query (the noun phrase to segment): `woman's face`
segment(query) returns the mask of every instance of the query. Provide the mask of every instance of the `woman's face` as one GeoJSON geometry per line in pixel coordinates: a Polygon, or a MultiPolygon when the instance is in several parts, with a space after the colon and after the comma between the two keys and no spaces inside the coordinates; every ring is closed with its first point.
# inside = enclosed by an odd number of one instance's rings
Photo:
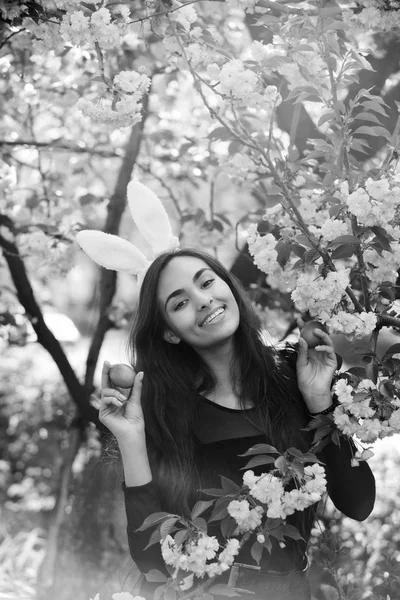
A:
{"type": "Polygon", "coordinates": [[[186,256],[179,256],[171,260],[163,271],[160,277],[157,296],[161,312],[167,325],[167,330],[164,335],[165,339],[173,343],[178,343],[183,340],[194,348],[206,348],[218,345],[232,337],[239,324],[239,311],[238,306],[229,286],[202,260],[196,257],[186,256]]]}

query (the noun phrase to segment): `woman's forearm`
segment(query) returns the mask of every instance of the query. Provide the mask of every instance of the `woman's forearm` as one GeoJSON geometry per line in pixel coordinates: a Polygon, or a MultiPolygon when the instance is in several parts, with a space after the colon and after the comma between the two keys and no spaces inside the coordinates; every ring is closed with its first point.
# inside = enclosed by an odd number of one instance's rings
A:
{"type": "Polygon", "coordinates": [[[369,466],[366,462],[362,462],[356,467],[351,467],[351,460],[356,449],[353,442],[349,439],[341,438],[340,447],[331,442],[326,446],[317,455],[326,465],[327,480],[328,486],[328,493],[337,508],[347,516],[353,519],[361,521],[368,517],[374,507],[375,499],[375,479],[369,466]]]}
{"type": "Polygon", "coordinates": [[[152,475],[145,440],[139,442],[136,440],[124,440],[122,441],[118,441],[122,459],[124,471],[125,484],[127,487],[140,486],[149,483],[152,479],[152,475]]]}

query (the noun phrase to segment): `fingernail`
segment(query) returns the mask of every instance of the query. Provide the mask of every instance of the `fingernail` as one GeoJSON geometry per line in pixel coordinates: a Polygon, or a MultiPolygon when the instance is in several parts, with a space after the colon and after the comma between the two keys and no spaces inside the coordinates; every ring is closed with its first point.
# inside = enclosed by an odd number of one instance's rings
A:
{"type": "Polygon", "coordinates": [[[142,381],[144,376],[144,373],[142,372],[141,371],[138,375],[139,381],[142,381]]]}

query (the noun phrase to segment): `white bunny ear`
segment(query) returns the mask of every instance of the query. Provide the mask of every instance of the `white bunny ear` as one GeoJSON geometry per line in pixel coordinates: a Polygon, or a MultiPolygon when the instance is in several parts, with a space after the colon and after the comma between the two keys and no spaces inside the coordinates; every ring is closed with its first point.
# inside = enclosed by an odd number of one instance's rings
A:
{"type": "Polygon", "coordinates": [[[132,217],[141,233],[153,250],[155,255],[165,251],[176,249],[179,245],[179,241],[177,237],[173,236],[169,219],[164,207],[158,197],[146,186],[138,181],[133,180],[129,184],[127,190],[127,198],[128,204],[132,217]]]}
{"type": "Polygon", "coordinates": [[[76,239],[79,245],[90,258],[100,265],[107,269],[134,274],[141,274],[149,267],[150,261],[132,244],[128,241],[115,235],[109,234],[95,230],[82,230],[76,234],[76,239]]]}

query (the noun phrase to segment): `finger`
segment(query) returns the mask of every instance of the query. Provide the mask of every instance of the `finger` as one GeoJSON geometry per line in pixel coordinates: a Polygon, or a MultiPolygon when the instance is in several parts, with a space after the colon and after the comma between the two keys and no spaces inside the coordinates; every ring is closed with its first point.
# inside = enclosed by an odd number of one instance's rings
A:
{"type": "Polygon", "coordinates": [[[132,390],[128,399],[129,400],[135,398],[135,399],[140,401],[140,400],[142,393],[142,383],[144,374],[143,371],[139,371],[139,373],[136,373],[135,378],[133,382],[132,390]]]}
{"type": "Polygon", "coordinates": [[[140,407],[141,405],[141,400],[142,384],[144,373],[140,370],[135,376],[134,382],[131,393],[128,399],[128,402],[137,403],[140,407]]]}
{"type": "Polygon", "coordinates": [[[102,409],[106,408],[106,407],[111,405],[115,406],[119,408],[123,406],[124,402],[114,397],[105,397],[102,402],[102,409]]]}
{"type": "Polygon", "coordinates": [[[305,321],[300,317],[299,316],[296,320],[298,327],[300,330],[304,327],[305,323],[305,321]]]}
{"type": "Polygon", "coordinates": [[[326,345],[319,345],[314,348],[314,349],[318,351],[324,351],[330,354],[334,355],[335,353],[333,347],[326,345]]]}
{"type": "Polygon", "coordinates": [[[329,345],[333,346],[333,343],[331,338],[328,333],[318,328],[313,329],[313,333],[319,337],[323,338],[325,344],[329,344],[329,345]]]}
{"type": "Polygon", "coordinates": [[[113,388],[104,388],[102,391],[102,398],[109,397],[115,398],[120,400],[125,403],[126,398],[124,394],[113,388]]]}
{"type": "Polygon", "coordinates": [[[101,381],[101,387],[104,388],[108,388],[110,385],[109,373],[111,366],[109,362],[108,361],[104,361],[102,370],[101,381]]]}
{"type": "Polygon", "coordinates": [[[308,361],[308,345],[306,341],[303,337],[299,337],[299,345],[297,361],[296,363],[297,367],[303,367],[307,365],[308,361]]]}

